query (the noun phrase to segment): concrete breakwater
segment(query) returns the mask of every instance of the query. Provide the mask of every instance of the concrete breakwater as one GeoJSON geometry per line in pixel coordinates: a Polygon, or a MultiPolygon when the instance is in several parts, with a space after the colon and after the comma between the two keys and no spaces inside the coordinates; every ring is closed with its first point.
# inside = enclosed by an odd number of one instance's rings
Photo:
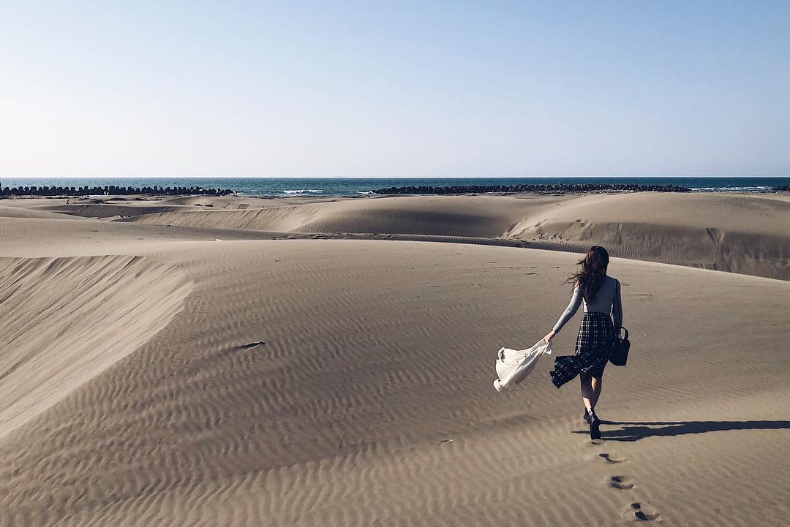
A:
{"type": "Polygon", "coordinates": [[[162,187],[156,186],[130,187],[110,185],[101,187],[97,186],[92,187],[86,186],[75,187],[57,186],[30,186],[11,188],[0,185],[0,198],[6,197],[25,196],[75,196],[98,195],[138,195],[142,194],[155,195],[196,195],[219,196],[231,195],[235,192],[230,189],[216,189],[197,187],[162,187]]]}
{"type": "Polygon", "coordinates": [[[690,188],[674,185],[605,184],[574,183],[570,184],[556,183],[558,184],[522,184],[509,186],[505,185],[464,185],[442,186],[415,186],[393,187],[379,189],[372,191],[376,194],[454,194],[487,193],[491,192],[500,193],[581,193],[611,191],[623,191],[692,192],[690,188]]]}

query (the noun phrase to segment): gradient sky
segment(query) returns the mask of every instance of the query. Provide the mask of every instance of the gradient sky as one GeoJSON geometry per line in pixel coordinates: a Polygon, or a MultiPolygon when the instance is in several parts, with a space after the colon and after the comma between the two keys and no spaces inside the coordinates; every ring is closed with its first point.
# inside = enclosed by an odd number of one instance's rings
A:
{"type": "Polygon", "coordinates": [[[445,176],[680,175],[790,175],[790,1],[667,0],[506,2],[452,1],[222,1],[103,1],[5,0],[0,3],[0,176],[445,176]]]}

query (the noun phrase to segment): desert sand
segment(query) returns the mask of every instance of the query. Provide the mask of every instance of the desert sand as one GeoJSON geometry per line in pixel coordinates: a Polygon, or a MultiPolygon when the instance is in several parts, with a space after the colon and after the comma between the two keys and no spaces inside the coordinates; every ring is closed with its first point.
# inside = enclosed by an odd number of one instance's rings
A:
{"type": "MultiPolygon", "coordinates": [[[[786,525],[790,516],[790,445],[790,322],[790,195],[640,193],[575,196],[415,196],[345,199],[176,198],[172,199],[20,199],[0,202],[0,525],[119,526],[186,525],[314,526],[379,525],[619,525],[642,520],[685,526],[786,525]],[[495,352],[501,346],[530,347],[548,331],[567,303],[578,252],[594,243],[605,245],[613,256],[609,271],[623,283],[624,322],[634,343],[627,368],[608,367],[598,413],[604,421],[602,442],[589,441],[576,382],[557,390],[549,381],[550,356],[523,383],[499,394],[493,388],[495,352]]],[[[555,339],[555,354],[572,354],[579,314],[555,339]]]]}

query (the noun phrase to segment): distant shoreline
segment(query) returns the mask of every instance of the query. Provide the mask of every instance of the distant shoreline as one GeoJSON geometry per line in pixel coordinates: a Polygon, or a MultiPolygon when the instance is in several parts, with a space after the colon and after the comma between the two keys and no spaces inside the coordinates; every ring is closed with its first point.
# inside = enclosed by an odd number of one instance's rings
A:
{"type": "MultiPolygon", "coordinates": [[[[790,177],[606,177],[522,177],[444,178],[438,177],[408,178],[404,177],[382,178],[239,178],[232,177],[218,178],[193,177],[185,178],[145,177],[106,178],[98,177],[74,178],[26,178],[3,176],[0,180],[0,187],[10,194],[10,188],[19,189],[35,187],[68,188],[70,192],[58,194],[63,196],[84,195],[84,189],[102,189],[90,194],[97,195],[111,195],[109,189],[119,187],[152,190],[146,194],[165,195],[190,194],[189,189],[223,189],[244,197],[274,197],[281,198],[294,196],[313,197],[355,197],[382,194],[384,189],[408,187],[419,188],[442,188],[453,187],[465,190],[520,191],[570,193],[574,185],[583,192],[613,192],[612,188],[634,188],[674,186],[687,188],[694,192],[739,192],[770,193],[777,187],[790,187],[790,177]],[[167,187],[180,190],[166,192],[167,187]]],[[[21,192],[17,190],[15,195],[49,195],[55,193],[21,192]]],[[[128,190],[122,195],[131,195],[128,190]]],[[[406,194],[403,190],[396,194],[406,194]]]]}
{"type": "MultiPolygon", "coordinates": [[[[558,183],[554,184],[484,185],[419,185],[395,186],[371,190],[357,195],[377,196],[392,195],[461,195],[493,193],[502,194],[584,194],[604,192],[647,192],[692,193],[701,192],[697,189],[674,184],[658,185],[625,183],[621,184],[599,183],[558,183]]],[[[31,186],[20,187],[0,187],[0,199],[20,197],[47,197],[130,196],[164,197],[181,196],[226,196],[243,195],[243,193],[233,189],[176,186],[172,187],[148,186],[139,187],[107,185],[102,187],[98,186],[31,186]]],[[[790,185],[779,185],[761,189],[758,193],[790,192],[790,185]]],[[[284,196],[246,196],[248,197],[271,198],[305,197],[305,194],[292,194],[284,196]]],[[[338,195],[315,193],[306,196],[316,197],[343,197],[338,195]]],[[[744,191],[735,189],[716,191],[727,193],[738,193],[744,191]]]]}

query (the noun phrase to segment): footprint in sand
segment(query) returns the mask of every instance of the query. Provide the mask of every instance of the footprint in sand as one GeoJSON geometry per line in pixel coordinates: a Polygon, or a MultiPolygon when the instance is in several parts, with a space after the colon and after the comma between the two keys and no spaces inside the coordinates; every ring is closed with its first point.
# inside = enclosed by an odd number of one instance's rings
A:
{"type": "Polygon", "coordinates": [[[626,490],[634,488],[635,484],[633,478],[623,475],[621,476],[613,476],[609,478],[608,482],[610,487],[617,489],[626,490]]]}
{"type": "Polygon", "coordinates": [[[622,511],[622,518],[626,520],[635,521],[661,521],[661,517],[657,510],[647,502],[634,502],[624,507],[622,511]]]}
{"type": "Polygon", "coordinates": [[[628,459],[616,453],[612,452],[613,453],[602,453],[597,455],[608,463],[616,464],[625,462],[628,459]]]}
{"type": "Polygon", "coordinates": [[[591,440],[592,439],[588,439],[579,444],[580,449],[581,448],[589,448],[599,446],[605,444],[605,440],[601,439],[591,440]]]}

